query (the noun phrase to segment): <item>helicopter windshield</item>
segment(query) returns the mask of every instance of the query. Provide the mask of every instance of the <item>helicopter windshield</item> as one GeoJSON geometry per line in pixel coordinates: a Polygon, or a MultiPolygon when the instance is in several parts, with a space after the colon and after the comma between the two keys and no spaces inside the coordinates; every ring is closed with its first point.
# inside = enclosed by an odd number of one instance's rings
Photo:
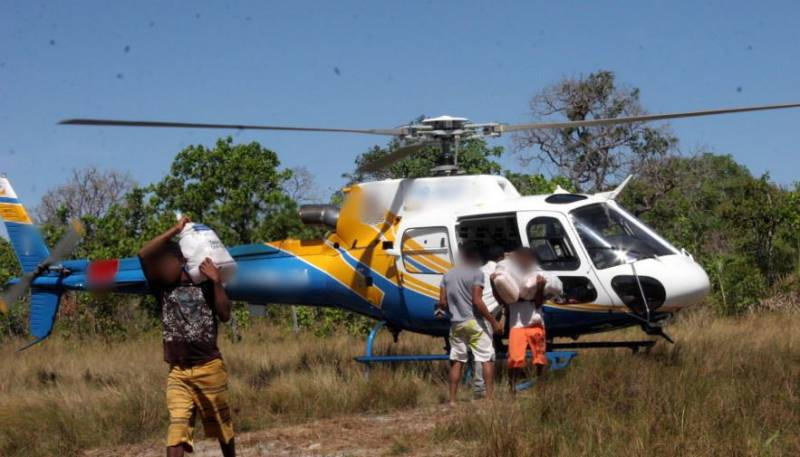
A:
{"type": "Polygon", "coordinates": [[[571,211],[570,215],[582,242],[593,262],[598,269],[604,269],[641,259],[676,254],[677,250],[666,242],[655,235],[640,221],[620,208],[615,208],[607,204],[592,204],[571,211]]]}

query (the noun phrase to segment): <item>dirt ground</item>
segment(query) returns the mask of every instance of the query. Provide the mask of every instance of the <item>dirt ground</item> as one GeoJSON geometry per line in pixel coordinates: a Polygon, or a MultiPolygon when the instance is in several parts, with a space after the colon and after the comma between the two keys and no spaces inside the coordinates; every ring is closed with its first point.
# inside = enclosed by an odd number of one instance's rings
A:
{"type": "MultiPolygon", "coordinates": [[[[352,415],[313,421],[242,434],[236,436],[237,454],[245,457],[268,456],[316,457],[381,456],[401,455],[406,456],[433,456],[442,457],[464,454],[458,452],[459,447],[450,442],[445,446],[437,447],[432,435],[435,426],[444,422],[460,409],[469,407],[475,403],[469,402],[452,408],[441,406],[391,412],[386,414],[374,414],[352,415]]],[[[110,457],[114,456],[151,457],[164,456],[163,443],[159,441],[133,445],[87,451],[83,455],[87,457],[110,457]]],[[[195,443],[195,452],[189,455],[200,457],[220,456],[218,442],[211,440],[202,440],[195,443]]]]}

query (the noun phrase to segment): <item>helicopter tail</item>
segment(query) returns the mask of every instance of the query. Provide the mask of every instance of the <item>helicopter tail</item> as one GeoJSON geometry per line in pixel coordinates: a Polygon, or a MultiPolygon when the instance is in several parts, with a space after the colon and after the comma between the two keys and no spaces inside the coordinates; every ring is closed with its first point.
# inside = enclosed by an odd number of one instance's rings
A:
{"type": "MultiPolygon", "coordinates": [[[[19,200],[7,177],[0,177],[0,213],[6,229],[10,243],[19,262],[23,275],[36,275],[40,267],[50,255],[50,251],[45,243],[40,231],[33,223],[25,208],[19,200]]],[[[42,290],[35,287],[31,289],[30,314],[30,333],[36,338],[35,343],[45,338],[50,334],[61,297],[61,291],[42,290]]],[[[8,303],[4,300],[0,300],[0,311],[6,312],[8,303]]],[[[11,281],[12,287],[22,279],[18,279],[11,281]]]]}
{"type": "Polygon", "coordinates": [[[0,214],[7,230],[9,239],[23,272],[28,273],[35,271],[38,265],[50,255],[49,250],[38,229],[32,222],[25,208],[21,203],[7,178],[0,176],[0,214]]]}

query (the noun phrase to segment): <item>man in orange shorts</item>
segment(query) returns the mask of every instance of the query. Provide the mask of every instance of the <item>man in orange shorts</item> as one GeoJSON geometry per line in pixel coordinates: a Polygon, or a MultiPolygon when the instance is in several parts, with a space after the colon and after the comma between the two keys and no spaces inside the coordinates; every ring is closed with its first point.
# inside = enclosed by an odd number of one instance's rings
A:
{"type": "MultiPolygon", "coordinates": [[[[532,362],[535,368],[537,377],[542,375],[547,364],[546,352],[546,339],[543,315],[544,289],[547,280],[542,276],[538,276],[536,284],[536,292],[533,301],[520,300],[507,305],[510,330],[509,334],[508,357],[509,383],[512,393],[516,392],[517,381],[523,373],[526,365],[526,352],[529,347],[532,354],[532,362]]],[[[521,248],[514,252],[514,258],[522,271],[531,271],[536,269],[536,260],[534,252],[528,248],[521,248]]]]}

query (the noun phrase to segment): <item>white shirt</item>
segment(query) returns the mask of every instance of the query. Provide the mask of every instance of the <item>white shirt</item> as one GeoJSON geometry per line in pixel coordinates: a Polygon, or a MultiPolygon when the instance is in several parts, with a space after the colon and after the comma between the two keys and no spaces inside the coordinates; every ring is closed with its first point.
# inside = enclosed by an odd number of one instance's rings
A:
{"type": "Polygon", "coordinates": [[[495,314],[495,311],[498,309],[499,305],[494,295],[491,283],[490,276],[496,270],[497,263],[493,261],[488,261],[481,269],[484,275],[484,285],[482,298],[488,310],[491,314],[495,314]]]}
{"type": "Polygon", "coordinates": [[[544,326],[543,311],[543,307],[537,309],[533,302],[521,300],[509,305],[509,320],[511,328],[528,327],[538,325],[544,326]]]}

